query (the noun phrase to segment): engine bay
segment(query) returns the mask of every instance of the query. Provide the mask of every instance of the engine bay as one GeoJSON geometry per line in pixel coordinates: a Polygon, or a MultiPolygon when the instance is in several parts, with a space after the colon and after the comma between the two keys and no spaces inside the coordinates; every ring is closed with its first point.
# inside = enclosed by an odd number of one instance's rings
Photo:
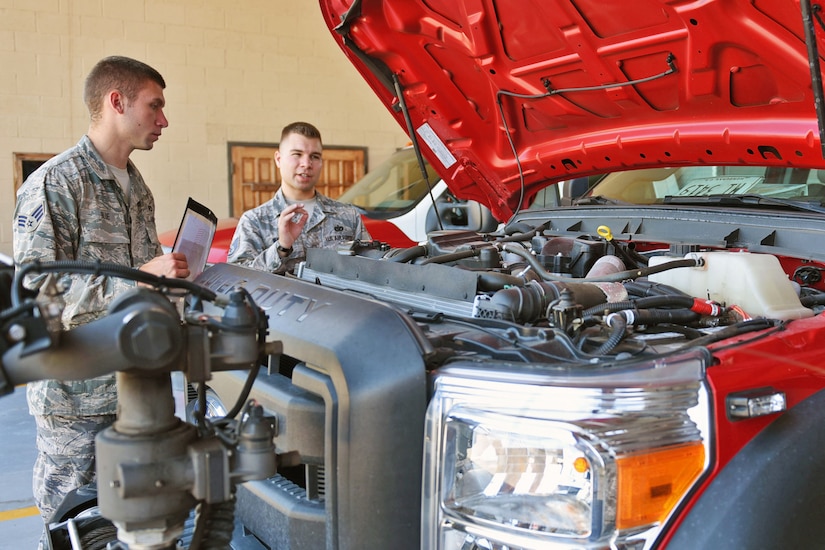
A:
{"type": "Polygon", "coordinates": [[[553,229],[550,223],[532,224],[521,222],[492,235],[458,231],[434,231],[425,242],[407,249],[392,249],[381,243],[350,243],[336,250],[312,249],[295,276],[320,285],[358,293],[400,308],[413,317],[437,350],[428,359],[432,369],[455,357],[564,365],[585,363],[603,365],[639,355],[660,354],[693,346],[710,344],[752,332],[777,327],[790,320],[811,317],[822,311],[825,295],[821,287],[822,262],[804,258],[750,251],[748,245],[710,246],[707,237],[715,228],[706,225],[693,243],[667,238],[657,241],[629,237],[625,225],[615,237],[609,224],[598,225],[593,233],[553,229]]]}

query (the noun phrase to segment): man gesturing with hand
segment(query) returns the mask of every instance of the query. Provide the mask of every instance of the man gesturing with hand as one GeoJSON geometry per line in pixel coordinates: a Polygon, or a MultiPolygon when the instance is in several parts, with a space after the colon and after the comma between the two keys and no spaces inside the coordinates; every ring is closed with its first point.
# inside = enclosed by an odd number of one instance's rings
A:
{"type": "Polygon", "coordinates": [[[317,192],[315,187],[322,173],[322,142],[320,133],[312,124],[296,121],[283,129],[275,160],[281,175],[281,186],[272,199],[246,212],[241,216],[230,246],[228,262],[274,273],[292,272],[297,264],[305,259],[307,248],[332,248],[343,242],[356,240],[367,241],[372,240],[356,208],[329,198],[317,192]]]}

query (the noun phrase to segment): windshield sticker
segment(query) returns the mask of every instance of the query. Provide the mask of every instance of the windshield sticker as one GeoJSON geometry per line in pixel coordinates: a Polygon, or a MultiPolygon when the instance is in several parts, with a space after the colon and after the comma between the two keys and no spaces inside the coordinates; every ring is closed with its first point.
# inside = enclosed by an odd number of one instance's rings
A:
{"type": "Polygon", "coordinates": [[[724,194],[742,194],[746,193],[761,182],[762,178],[758,177],[716,177],[714,178],[702,178],[692,181],[680,189],[675,195],[678,196],[702,196],[724,194]]]}
{"type": "Polygon", "coordinates": [[[416,131],[421,138],[429,147],[444,166],[447,169],[457,162],[455,158],[446,146],[427,123],[422,124],[416,131]]]}

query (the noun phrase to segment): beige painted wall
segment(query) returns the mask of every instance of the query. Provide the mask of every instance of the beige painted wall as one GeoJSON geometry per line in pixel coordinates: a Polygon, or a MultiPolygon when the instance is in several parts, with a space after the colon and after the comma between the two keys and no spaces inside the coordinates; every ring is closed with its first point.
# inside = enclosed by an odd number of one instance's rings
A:
{"type": "Polygon", "coordinates": [[[176,226],[188,195],[210,206],[220,216],[228,215],[230,208],[226,142],[278,142],[283,125],[299,119],[317,124],[327,145],[367,146],[369,166],[374,166],[409,140],[341,52],[326,29],[315,0],[45,0],[0,0],[0,245],[1,253],[11,255],[13,207],[13,153],[57,153],[75,144],[88,127],[88,115],[82,100],[83,79],[97,60],[111,54],[127,55],[144,61],[161,71],[167,83],[165,112],[171,123],[151,151],[137,151],[131,156],[155,194],[159,232],[176,226]]]}

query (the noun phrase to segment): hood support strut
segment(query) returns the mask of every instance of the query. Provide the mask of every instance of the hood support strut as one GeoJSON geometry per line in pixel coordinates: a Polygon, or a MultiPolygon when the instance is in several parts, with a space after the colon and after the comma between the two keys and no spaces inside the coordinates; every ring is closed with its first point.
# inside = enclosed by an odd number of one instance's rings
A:
{"type": "Polygon", "coordinates": [[[803,20],[808,56],[814,100],[819,130],[820,142],[823,158],[825,158],[825,141],[822,140],[825,135],[825,97],[823,94],[823,88],[822,81],[813,15],[814,10],[818,11],[820,9],[819,4],[812,9],[810,0],[801,0],[800,2],[803,20]]]}
{"type": "Polygon", "coordinates": [[[393,73],[392,78],[395,91],[402,114],[403,113],[408,133],[411,138],[418,163],[420,169],[424,180],[428,185],[429,195],[433,205],[433,209],[440,229],[444,229],[443,224],[436,200],[433,194],[433,190],[428,175],[418,141],[418,135],[413,125],[400,83],[396,74],[393,73]]]}

